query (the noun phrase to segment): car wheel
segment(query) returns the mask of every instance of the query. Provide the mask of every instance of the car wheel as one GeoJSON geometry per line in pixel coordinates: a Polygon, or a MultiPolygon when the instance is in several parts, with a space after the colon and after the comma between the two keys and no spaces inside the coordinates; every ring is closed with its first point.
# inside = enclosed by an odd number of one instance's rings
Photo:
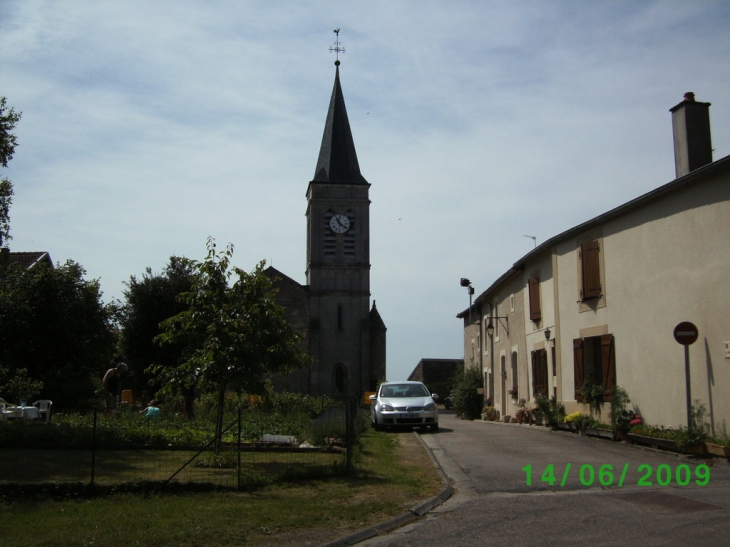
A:
{"type": "Polygon", "coordinates": [[[383,428],[383,426],[379,425],[377,422],[373,421],[371,421],[371,427],[376,431],[381,431],[383,428]]]}

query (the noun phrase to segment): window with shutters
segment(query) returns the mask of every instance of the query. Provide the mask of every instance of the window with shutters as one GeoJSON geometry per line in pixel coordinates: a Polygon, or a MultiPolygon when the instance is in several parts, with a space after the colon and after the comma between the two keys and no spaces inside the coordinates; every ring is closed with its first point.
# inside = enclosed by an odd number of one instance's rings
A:
{"type": "Polygon", "coordinates": [[[530,320],[536,322],[541,320],[540,284],[539,278],[533,277],[528,280],[529,306],[530,316],[530,320]]]}
{"type": "Polygon", "coordinates": [[[600,244],[598,240],[581,243],[579,254],[581,276],[580,299],[584,301],[601,297],[603,293],[602,289],[600,259],[600,244]]]}
{"type": "Polygon", "coordinates": [[[581,389],[584,383],[588,382],[603,386],[603,398],[605,402],[611,401],[616,382],[614,339],[612,334],[574,339],[573,343],[574,361],[574,389],[576,401],[582,401],[581,389]]]}
{"type": "Polygon", "coordinates": [[[544,349],[540,349],[532,352],[532,366],[533,388],[532,392],[534,396],[540,395],[545,398],[548,398],[548,368],[547,351],[544,349]]]}

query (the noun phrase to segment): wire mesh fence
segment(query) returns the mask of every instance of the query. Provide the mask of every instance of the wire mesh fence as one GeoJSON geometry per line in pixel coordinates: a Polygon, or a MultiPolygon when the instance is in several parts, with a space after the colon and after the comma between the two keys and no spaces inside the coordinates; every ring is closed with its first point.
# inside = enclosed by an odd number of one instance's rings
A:
{"type": "Polygon", "coordinates": [[[0,483],[87,483],[97,485],[115,485],[138,482],[175,483],[202,483],[231,488],[242,488],[285,480],[345,473],[351,470],[355,438],[362,429],[362,413],[353,399],[344,399],[315,414],[297,409],[260,410],[239,408],[225,413],[223,433],[216,439],[215,421],[208,416],[192,420],[176,415],[148,420],[136,412],[124,411],[108,414],[92,410],[56,412],[49,423],[20,420],[0,425],[0,483]]]}

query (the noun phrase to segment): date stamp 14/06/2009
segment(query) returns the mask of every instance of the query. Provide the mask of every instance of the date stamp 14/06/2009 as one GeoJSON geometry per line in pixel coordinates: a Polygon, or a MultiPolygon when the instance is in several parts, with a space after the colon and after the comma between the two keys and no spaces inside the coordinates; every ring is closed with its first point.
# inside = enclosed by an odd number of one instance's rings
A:
{"type": "MultiPolygon", "coordinates": [[[[614,466],[610,464],[600,465],[597,470],[592,464],[585,464],[573,468],[572,463],[567,463],[562,473],[562,477],[556,476],[554,464],[548,464],[540,476],[540,482],[553,487],[557,482],[561,488],[565,486],[572,471],[577,473],[581,484],[587,487],[598,485],[607,487],[615,485],[619,487],[624,486],[630,466],[628,462],[614,470],[614,466]]],[[[679,486],[687,486],[692,485],[705,486],[709,484],[710,478],[710,469],[707,464],[699,464],[692,469],[688,464],[680,464],[674,470],[668,464],[660,464],[655,469],[650,465],[641,463],[636,470],[640,475],[636,480],[636,486],[669,486],[673,483],[679,486]]],[[[521,469],[526,475],[526,486],[533,486],[533,472],[532,465],[527,465],[521,469]]]]}

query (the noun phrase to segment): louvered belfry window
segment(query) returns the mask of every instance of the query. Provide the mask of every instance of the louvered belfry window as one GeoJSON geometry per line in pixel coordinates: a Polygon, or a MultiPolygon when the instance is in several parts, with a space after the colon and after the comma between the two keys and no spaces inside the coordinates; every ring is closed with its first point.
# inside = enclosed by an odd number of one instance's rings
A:
{"type": "Polygon", "coordinates": [[[356,228],[355,223],[355,216],[353,212],[349,210],[345,213],[350,222],[350,226],[348,230],[344,235],[344,242],[343,253],[346,258],[356,258],[356,245],[355,232],[356,228]]]}
{"type": "Polygon", "coordinates": [[[602,288],[600,274],[599,252],[600,250],[598,240],[582,243],[580,252],[581,256],[581,271],[582,275],[581,300],[586,300],[595,298],[599,298],[602,294],[602,288]]]}
{"type": "Polygon", "coordinates": [[[323,220],[324,222],[324,258],[334,258],[336,254],[336,234],[330,229],[330,221],[334,215],[333,211],[329,210],[325,213],[323,220]]]}
{"type": "Polygon", "coordinates": [[[528,280],[529,301],[530,313],[530,319],[536,322],[541,319],[540,287],[539,283],[539,279],[535,277],[528,280]]]}

